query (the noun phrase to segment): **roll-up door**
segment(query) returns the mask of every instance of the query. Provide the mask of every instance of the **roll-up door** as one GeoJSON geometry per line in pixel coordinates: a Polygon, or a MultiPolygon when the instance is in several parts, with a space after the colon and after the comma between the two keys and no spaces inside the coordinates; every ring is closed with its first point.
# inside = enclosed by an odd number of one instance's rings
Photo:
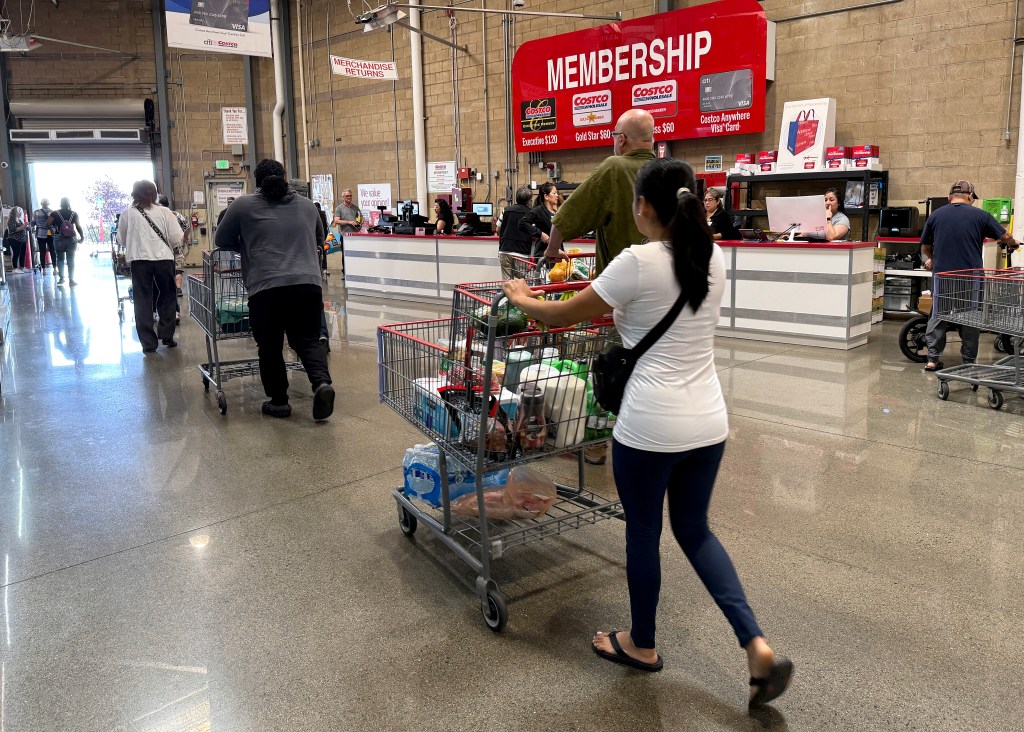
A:
{"type": "Polygon", "coordinates": [[[10,102],[10,112],[16,123],[9,125],[11,143],[23,146],[26,162],[79,161],[101,160],[108,161],[141,161],[152,162],[152,155],[146,132],[145,99],[66,99],[62,100],[24,100],[10,102]]]}

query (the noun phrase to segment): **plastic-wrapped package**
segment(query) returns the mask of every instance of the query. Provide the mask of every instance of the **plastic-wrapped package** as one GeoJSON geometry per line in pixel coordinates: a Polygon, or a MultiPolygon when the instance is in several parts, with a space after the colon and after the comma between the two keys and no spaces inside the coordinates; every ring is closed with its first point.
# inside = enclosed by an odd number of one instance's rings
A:
{"type": "MultiPolygon", "coordinates": [[[[439,469],[439,456],[437,444],[420,444],[408,449],[403,460],[404,476],[404,492],[406,496],[422,500],[436,507],[440,507],[442,502],[441,479],[439,469]]],[[[454,502],[458,497],[467,495],[475,501],[476,480],[473,472],[458,468],[453,462],[448,462],[448,471],[449,499],[454,502]]],[[[495,487],[503,487],[508,480],[510,471],[506,469],[485,473],[483,481],[484,488],[495,487]]]]}
{"type": "MultiPolygon", "coordinates": [[[[488,488],[484,492],[485,513],[488,519],[499,520],[539,518],[545,514],[557,500],[557,488],[552,480],[524,466],[518,466],[510,471],[507,482],[504,486],[488,488]]],[[[451,504],[453,513],[461,515],[479,516],[477,497],[474,493],[463,496],[451,504]]]]}

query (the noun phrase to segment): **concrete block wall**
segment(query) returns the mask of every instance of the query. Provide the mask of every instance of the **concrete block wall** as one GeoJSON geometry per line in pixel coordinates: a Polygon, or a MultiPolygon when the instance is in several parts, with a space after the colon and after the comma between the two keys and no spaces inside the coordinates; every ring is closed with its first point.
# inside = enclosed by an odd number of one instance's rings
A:
{"type": "MultiPolygon", "coordinates": [[[[823,17],[792,20],[778,24],[777,74],[767,93],[767,130],[762,134],[672,142],[673,152],[702,170],[704,155],[722,154],[727,163],[738,153],[778,148],[780,107],[785,100],[829,96],[837,98],[837,144],[878,144],[890,176],[890,201],[907,202],[945,193],[951,181],[962,176],[974,180],[983,196],[1012,196],[1016,158],[1019,84],[1010,74],[1014,0],[983,0],[967,6],[940,0],[905,0],[891,5],[823,17]],[[1011,136],[1003,140],[1008,112],[1011,136]]],[[[333,173],[336,192],[359,183],[391,182],[395,198],[415,195],[409,32],[401,28],[363,33],[346,5],[330,0],[304,0],[300,16],[296,0],[290,0],[297,137],[299,175],[333,173]],[[366,59],[396,59],[400,77],[397,83],[343,78],[330,73],[330,54],[366,59]],[[302,38],[307,128],[303,135],[298,55],[302,38]],[[304,145],[315,138],[321,144],[308,148],[309,166],[305,167],[304,145]]],[[[156,96],[150,3],[136,0],[81,0],[60,4],[36,3],[34,26],[41,34],[124,51],[124,56],[49,43],[29,54],[5,54],[10,99],[156,96]]],[[[502,69],[502,16],[454,13],[457,41],[470,49],[458,55],[460,137],[455,139],[451,48],[423,38],[427,161],[456,160],[487,173],[500,172],[475,184],[475,198],[500,202],[506,188],[545,175],[528,169],[525,155],[516,156],[515,171],[505,171],[506,80],[502,69]],[[485,145],[485,119],[490,125],[490,146],[485,145]],[[483,57],[483,30],[487,33],[488,57],[483,57]],[[485,78],[490,99],[482,98],[485,78]]],[[[169,49],[171,129],[175,171],[173,198],[187,202],[217,158],[227,157],[220,130],[220,106],[243,106],[242,60],[239,56],[169,49]]],[[[271,59],[254,59],[256,90],[254,145],[258,157],[272,156],[271,117],[274,100],[273,65],[271,59]]],[[[653,14],[656,4],[650,0],[601,1],[588,4],[530,0],[529,9],[610,14],[620,9],[625,19],[653,14]]],[[[597,21],[550,18],[519,18],[514,25],[514,44],[601,24],[597,21]]],[[[581,181],[610,150],[593,149],[552,152],[545,157],[561,163],[564,181],[581,181]]],[[[828,4],[789,0],[764,0],[767,17],[777,20],[827,8],[828,4]]],[[[423,27],[437,36],[451,37],[450,19],[441,11],[424,12],[423,27]]],[[[679,0],[679,7],[701,4],[679,0]]]]}

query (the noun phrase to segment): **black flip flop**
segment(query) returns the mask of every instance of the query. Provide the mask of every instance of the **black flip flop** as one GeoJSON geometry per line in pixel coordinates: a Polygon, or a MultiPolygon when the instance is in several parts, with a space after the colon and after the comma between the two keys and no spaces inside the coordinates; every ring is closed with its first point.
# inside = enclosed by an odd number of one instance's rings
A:
{"type": "Polygon", "coordinates": [[[760,679],[751,677],[749,683],[752,686],[758,687],[755,695],[749,699],[749,708],[758,707],[769,703],[785,692],[790,682],[794,669],[793,663],[788,659],[783,658],[776,661],[771,670],[768,677],[760,679]]]}
{"type": "Polygon", "coordinates": [[[592,642],[592,648],[595,653],[601,657],[612,662],[628,666],[646,672],[657,672],[662,670],[663,666],[663,660],[659,655],[656,662],[652,663],[646,663],[630,656],[624,651],[617,640],[616,636],[619,631],[613,631],[607,634],[615,653],[610,653],[599,648],[592,642]]]}
{"type": "Polygon", "coordinates": [[[941,361],[937,362],[936,361],[934,366],[930,366],[926,365],[924,368],[924,371],[929,372],[934,372],[942,369],[944,364],[941,361]]]}

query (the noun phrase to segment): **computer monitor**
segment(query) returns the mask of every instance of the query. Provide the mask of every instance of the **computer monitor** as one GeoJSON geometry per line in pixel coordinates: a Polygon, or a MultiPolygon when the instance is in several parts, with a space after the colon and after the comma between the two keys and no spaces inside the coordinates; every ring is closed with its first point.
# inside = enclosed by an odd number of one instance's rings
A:
{"type": "Polygon", "coordinates": [[[483,217],[493,217],[493,204],[488,202],[489,203],[474,203],[473,205],[472,212],[478,216],[483,217]]]}
{"type": "Polygon", "coordinates": [[[405,200],[399,207],[399,211],[400,213],[404,211],[406,205],[411,206],[411,210],[408,212],[412,215],[419,215],[419,205],[417,201],[405,200]]]}

